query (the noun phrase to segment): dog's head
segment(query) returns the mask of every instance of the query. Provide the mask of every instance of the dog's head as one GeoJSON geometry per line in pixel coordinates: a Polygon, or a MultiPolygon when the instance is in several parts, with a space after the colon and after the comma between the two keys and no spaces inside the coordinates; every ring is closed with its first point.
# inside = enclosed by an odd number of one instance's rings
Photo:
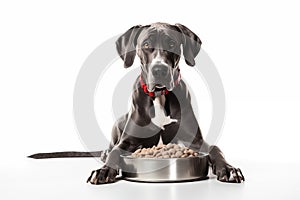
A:
{"type": "Polygon", "coordinates": [[[154,23],[154,24],[143,26],[139,25],[131,28],[121,36],[119,38],[116,42],[117,50],[120,56],[123,59],[125,68],[132,66],[136,54],[140,57],[142,72],[142,77],[147,85],[148,90],[152,92],[156,89],[167,88],[170,92],[174,87],[174,77],[177,72],[178,65],[181,54],[181,44],[186,63],[191,66],[195,66],[195,61],[194,59],[197,55],[201,46],[201,41],[197,35],[183,25],[179,24],[172,25],[164,23],[154,23]]]}

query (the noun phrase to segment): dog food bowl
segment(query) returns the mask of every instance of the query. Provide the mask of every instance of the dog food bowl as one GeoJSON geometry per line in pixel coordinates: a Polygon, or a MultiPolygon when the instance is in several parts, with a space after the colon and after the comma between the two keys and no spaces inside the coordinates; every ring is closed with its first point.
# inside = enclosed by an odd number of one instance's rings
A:
{"type": "Polygon", "coordinates": [[[178,158],[134,158],[130,156],[126,155],[121,155],[122,165],[121,169],[122,173],[122,177],[127,180],[133,181],[146,182],[173,182],[188,181],[206,179],[208,172],[208,154],[204,153],[199,153],[199,155],[194,157],[178,158]]]}

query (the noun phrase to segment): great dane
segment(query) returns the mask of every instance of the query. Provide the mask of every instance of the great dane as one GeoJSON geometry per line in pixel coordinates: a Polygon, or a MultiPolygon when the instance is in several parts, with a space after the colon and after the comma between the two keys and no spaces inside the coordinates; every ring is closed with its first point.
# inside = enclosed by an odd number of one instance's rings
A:
{"type": "Polygon", "coordinates": [[[195,66],[195,58],[200,51],[201,41],[198,36],[185,26],[180,24],[171,25],[166,23],[155,23],[144,26],[134,26],[120,36],[116,42],[116,46],[118,53],[124,62],[124,67],[127,68],[133,65],[136,54],[140,60],[141,72],[140,76],[136,79],[132,93],[132,103],[131,110],[121,118],[117,120],[112,129],[112,138],[108,151],[84,153],[71,152],[46,154],[40,154],[32,155],[33,158],[64,157],[102,156],[102,160],[105,162],[104,166],[100,169],[93,171],[87,181],[92,184],[102,184],[115,182],[120,166],[120,155],[126,152],[132,152],[140,148],[147,148],[160,143],[178,143],[183,144],[196,151],[209,152],[209,162],[213,172],[219,181],[225,182],[240,183],[245,180],[241,170],[232,166],[226,161],[222,152],[217,146],[207,144],[203,138],[192,108],[190,95],[187,86],[181,78],[180,70],[178,65],[181,55],[181,47],[186,64],[190,66],[195,66]]]}

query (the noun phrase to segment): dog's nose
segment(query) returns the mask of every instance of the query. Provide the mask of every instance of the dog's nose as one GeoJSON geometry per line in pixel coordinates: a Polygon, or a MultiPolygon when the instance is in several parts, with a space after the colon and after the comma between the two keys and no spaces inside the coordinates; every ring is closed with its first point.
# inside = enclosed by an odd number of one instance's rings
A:
{"type": "Polygon", "coordinates": [[[157,65],[152,68],[152,73],[154,77],[165,77],[167,75],[168,71],[167,67],[163,65],[157,65]]]}

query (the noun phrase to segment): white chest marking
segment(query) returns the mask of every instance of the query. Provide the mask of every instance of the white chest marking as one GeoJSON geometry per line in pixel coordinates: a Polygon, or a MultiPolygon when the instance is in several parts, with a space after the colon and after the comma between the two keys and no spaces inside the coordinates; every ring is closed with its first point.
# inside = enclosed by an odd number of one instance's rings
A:
{"type": "MultiPolygon", "coordinates": [[[[171,119],[170,116],[166,116],[165,110],[164,109],[165,101],[165,97],[163,94],[162,96],[156,97],[154,101],[153,102],[155,113],[155,117],[150,120],[155,124],[155,125],[159,127],[163,130],[165,129],[164,126],[174,122],[177,122],[177,119],[171,119]]],[[[162,143],[162,141],[160,137],[160,142],[158,143],[162,143]]]]}

